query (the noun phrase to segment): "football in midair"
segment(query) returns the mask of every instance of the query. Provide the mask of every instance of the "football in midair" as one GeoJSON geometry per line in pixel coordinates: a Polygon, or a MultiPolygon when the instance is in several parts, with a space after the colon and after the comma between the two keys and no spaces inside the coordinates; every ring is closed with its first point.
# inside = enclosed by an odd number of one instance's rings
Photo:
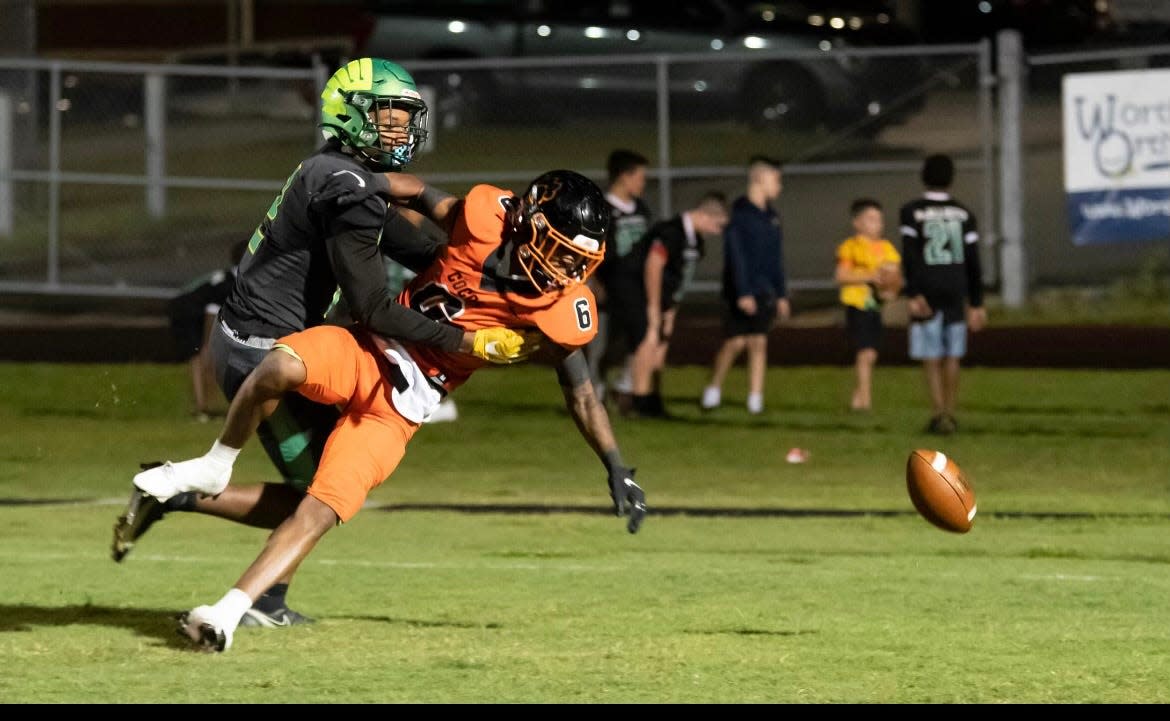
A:
{"type": "Polygon", "coordinates": [[[973,488],[956,462],[941,451],[936,450],[916,449],[909,456],[906,469],[906,479],[909,495],[917,511],[927,520],[941,529],[957,533],[965,533],[971,529],[976,512],[976,500],[973,488]]]}

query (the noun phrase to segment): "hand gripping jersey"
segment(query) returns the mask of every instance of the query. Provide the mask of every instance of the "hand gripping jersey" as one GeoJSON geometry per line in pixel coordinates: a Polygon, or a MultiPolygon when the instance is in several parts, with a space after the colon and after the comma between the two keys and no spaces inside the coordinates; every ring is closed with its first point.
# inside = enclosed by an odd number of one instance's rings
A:
{"type": "MultiPolygon", "coordinates": [[[[498,277],[494,271],[505,261],[503,243],[506,210],[505,202],[514,195],[509,191],[487,185],[478,185],[468,193],[446,248],[431,266],[412,280],[399,296],[399,302],[440,321],[447,322],[469,331],[500,326],[515,330],[538,328],[551,342],[568,349],[580,348],[590,342],[596,334],[596,304],[592,293],[583,283],[558,292],[539,294],[526,281],[519,283],[498,277]]],[[[420,345],[401,344],[430,383],[450,392],[486,362],[467,354],[446,352],[420,345]]]]}

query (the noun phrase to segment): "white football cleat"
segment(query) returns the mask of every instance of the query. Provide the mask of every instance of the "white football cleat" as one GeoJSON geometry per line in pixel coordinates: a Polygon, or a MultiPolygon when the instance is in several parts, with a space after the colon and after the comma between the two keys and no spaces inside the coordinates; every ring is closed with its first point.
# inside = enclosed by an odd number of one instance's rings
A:
{"type": "Polygon", "coordinates": [[[231,623],[218,616],[213,606],[203,605],[182,614],[178,618],[178,633],[191,641],[201,650],[212,652],[223,652],[231,647],[236,623],[231,623]]]}
{"type": "Polygon", "coordinates": [[[133,481],[135,487],[163,502],[180,493],[195,492],[211,496],[220,495],[229,484],[232,470],[231,466],[218,468],[204,457],[201,457],[177,463],[167,462],[162,465],[141,472],[135,475],[133,481]]]}

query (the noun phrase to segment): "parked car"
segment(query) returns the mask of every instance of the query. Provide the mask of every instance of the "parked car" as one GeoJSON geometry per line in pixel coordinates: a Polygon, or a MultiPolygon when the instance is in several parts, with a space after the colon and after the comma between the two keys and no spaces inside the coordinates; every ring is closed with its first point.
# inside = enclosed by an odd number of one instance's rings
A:
{"type": "Polygon", "coordinates": [[[688,113],[734,108],[739,118],[756,126],[837,127],[870,117],[875,128],[902,119],[922,104],[911,90],[923,81],[924,66],[918,58],[866,58],[832,52],[853,46],[909,43],[913,38],[884,13],[827,13],[807,9],[799,3],[737,3],[714,0],[680,0],[669,5],[618,0],[578,0],[568,3],[549,0],[462,2],[435,0],[426,4],[383,0],[370,3],[374,24],[361,46],[365,54],[395,58],[411,68],[420,84],[432,85],[436,93],[434,114],[443,125],[506,115],[545,119],[595,117],[619,107],[654,107],[656,74],[653,65],[589,64],[473,69],[413,67],[409,61],[572,56],[586,58],[653,53],[688,54],[687,61],[670,65],[669,84],[672,107],[688,113]],[[705,57],[783,51],[813,51],[825,55],[709,63],[705,57]]]}

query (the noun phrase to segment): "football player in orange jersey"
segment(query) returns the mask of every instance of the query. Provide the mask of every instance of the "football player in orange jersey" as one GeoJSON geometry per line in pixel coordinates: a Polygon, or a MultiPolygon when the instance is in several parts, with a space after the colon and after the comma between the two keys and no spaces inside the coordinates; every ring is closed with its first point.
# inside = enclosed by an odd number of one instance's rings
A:
{"type": "MultiPolygon", "coordinates": [[[[557,371],[568,408],[579,430],[606,467],[609,490],[616,514],[627,519],[627,531],[636,534],[647,512],[644,494],[621,457],[605,408],[596,397],[582,348],[595,336],[595,299],[584,283],[603,258],[609,207],[595,183],[572,171],[555,170],[536,178],[522,197],[490,185],[477,185],[463,199],[450,196],[409,175],[394,174],[395,199],[425,214],[446,230],[451,241],[431,266],[412,281],[399,298],[402,303],[467,330],[500,325],[532,332],[557,358],[557,371]]],[[[273,532],[259,556],[217,604],[197,606],[179,617],[179,631],[204,650],[223,651],[230,647],[240,617],[266,588],[298,566],[328,530],[353,518],[370,492],[392,473],[404,455],[408,441],[444,398],[484,363],[474,358],[376,336],[357,327],[319,326],[283,337],[249,377],[232,403],[218,443],[238,451],[255,430],[265,406],[292,390],[316,402],[342,405],[345,409],[327,444],[313,481],[296,511],[273,532]]],[[[170,491],[218,493],[226,486],[231,472],[209,474],[198,458],[166,466],[170,491]]]]}

